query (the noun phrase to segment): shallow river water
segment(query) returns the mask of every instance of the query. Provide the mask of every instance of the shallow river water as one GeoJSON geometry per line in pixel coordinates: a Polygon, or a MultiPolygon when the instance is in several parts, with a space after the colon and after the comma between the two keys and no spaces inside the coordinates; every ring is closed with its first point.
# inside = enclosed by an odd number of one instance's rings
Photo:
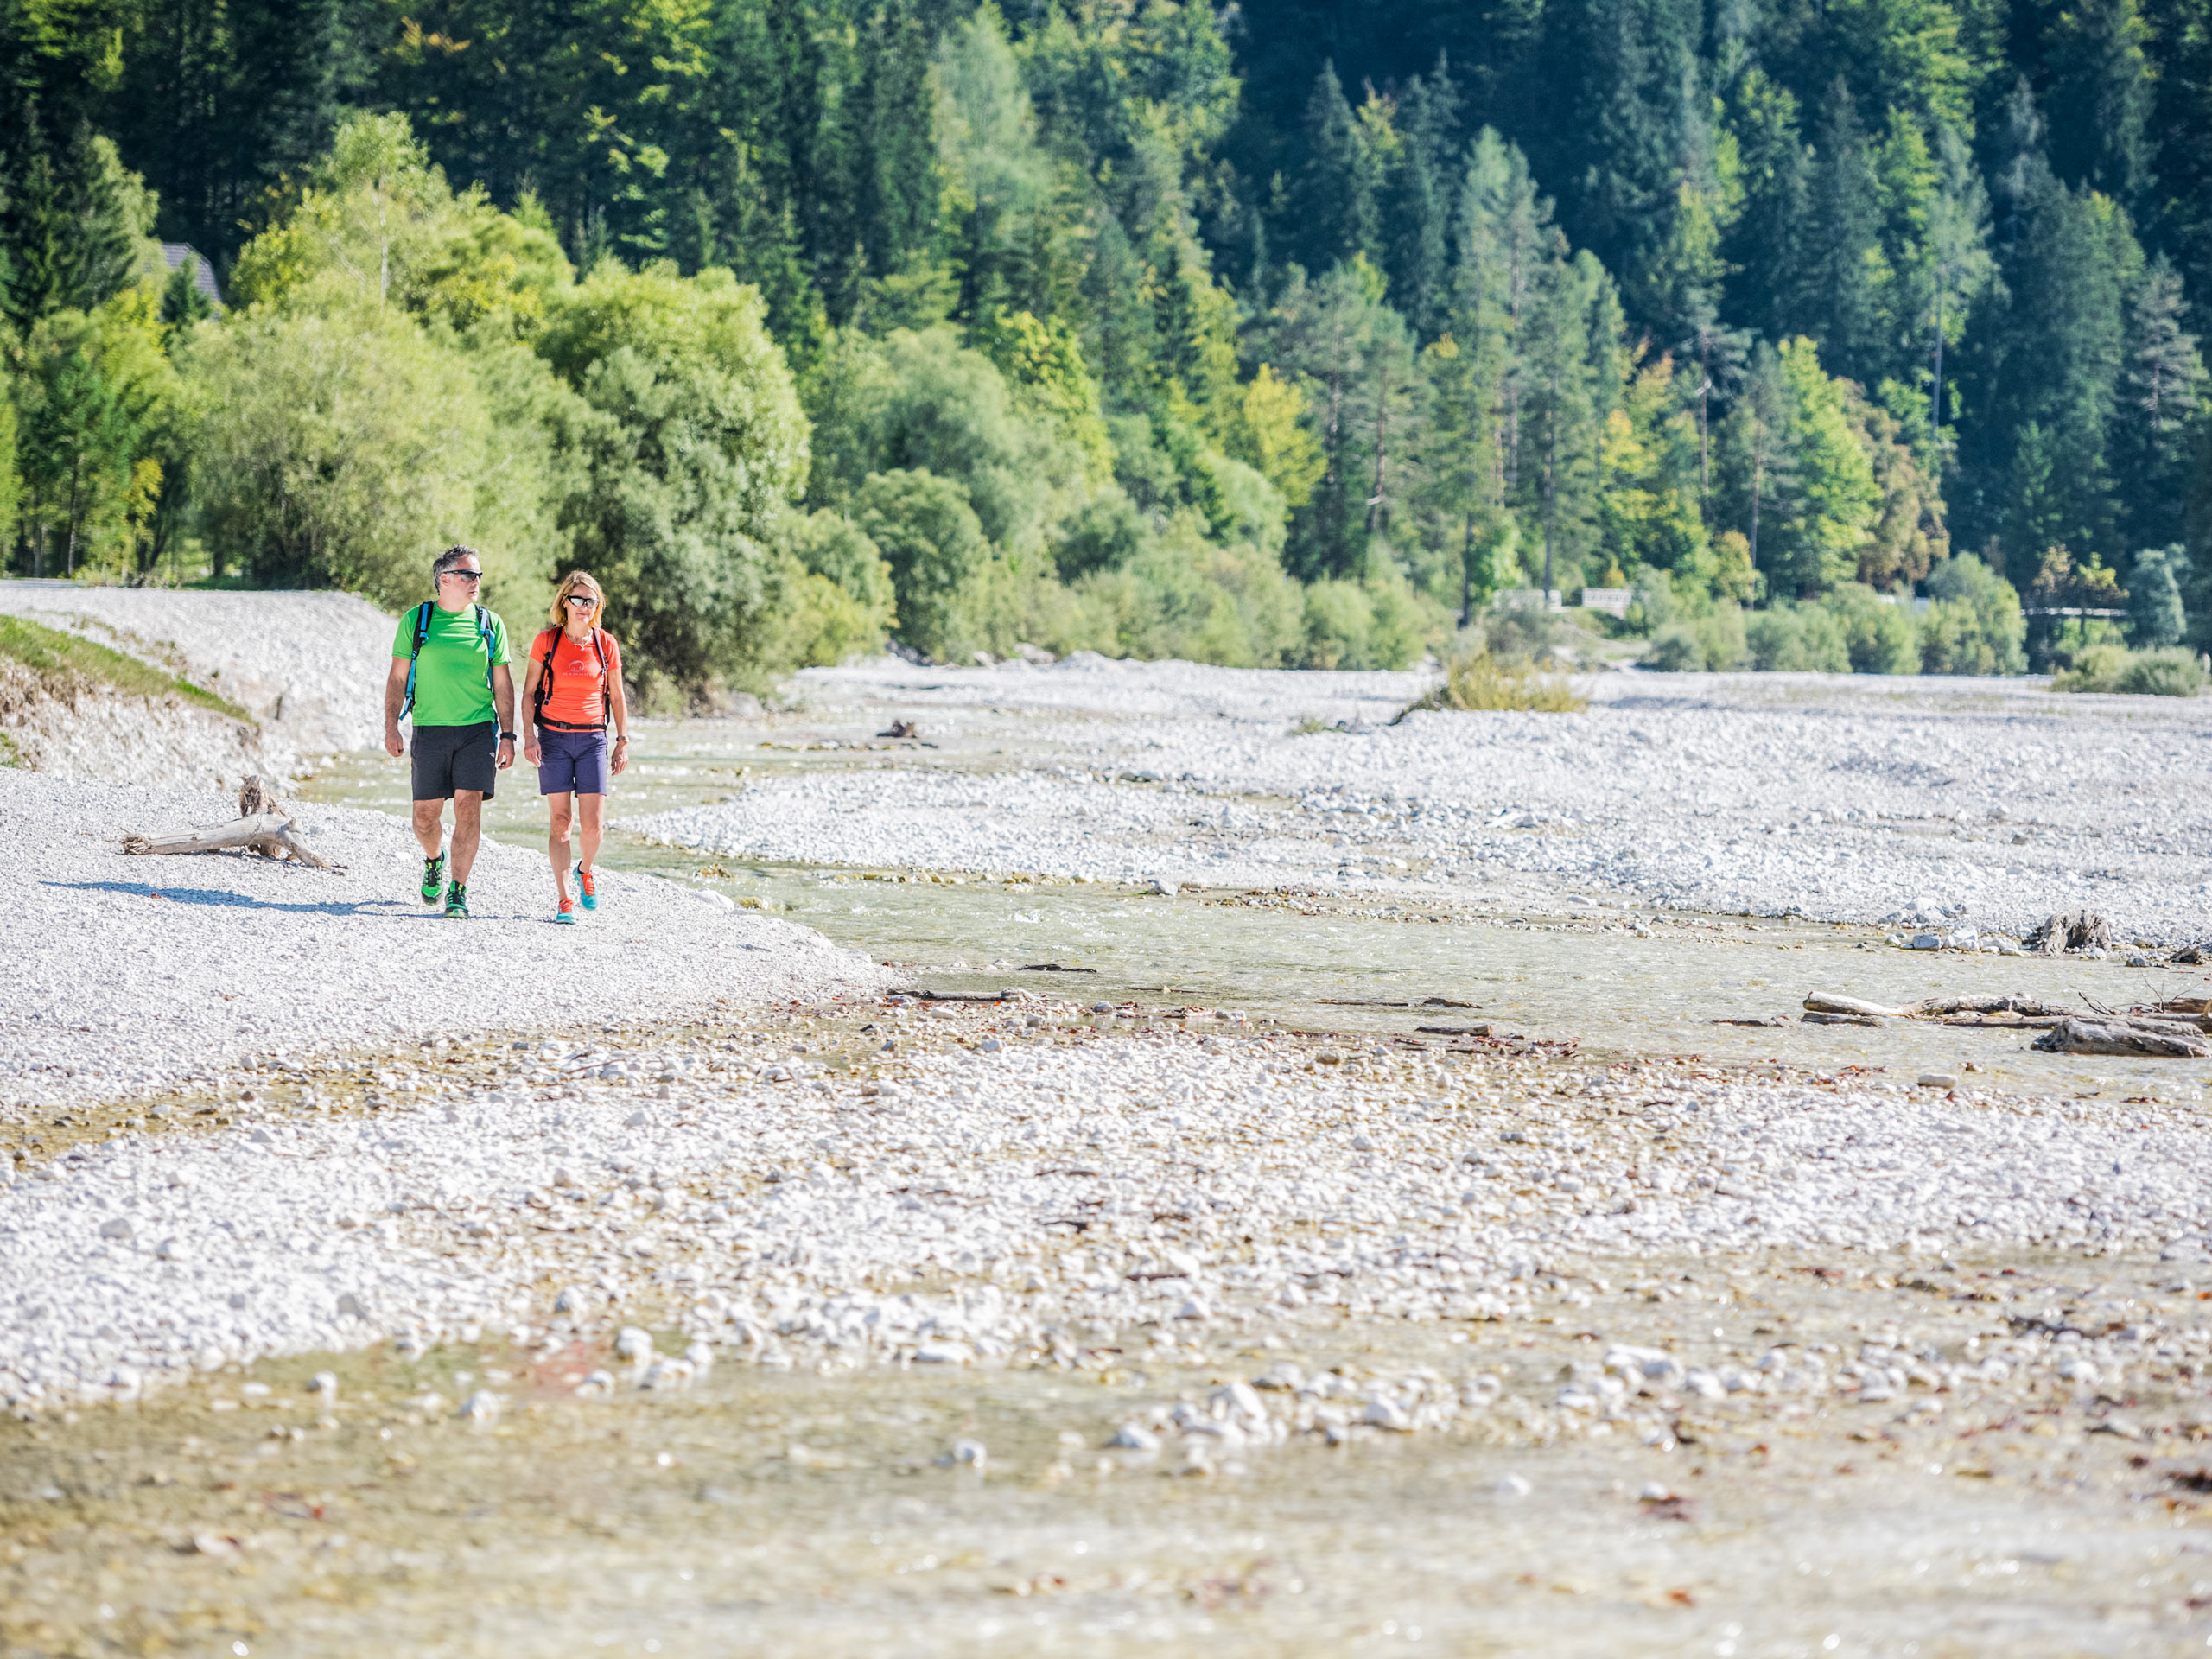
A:
{"type": "MultiPolygon", "coordinates": [[[[2204,1066],[2039,1054],[2027,1033],[1904,1023],[1876,1029],[1801,1023],[1803,997],[1820,990],[1894,1006],[1931,996],[2019,992],[2050,1002],[2120,1007],[2212,991],[2212,969],[2126,968],[2123,961],[1911,952],[1885,943],[1885,929],[1683,913],[1604,902],[1550,913],[1441,898],[1418,889],[1143,892],[1133,887],[957,872],[742,861],[654,843],[620,826],[663,810],[725,799],[738,779],[887,766],[995,768],[1045,749],[1055,734],[1049,721],[988,726],[950,754],[807,750],[850,727],[786,715],[765,721],[639,722],[632,770],[618,785],[602,860],[611,868],[655,874],[776,912],[882,961],[912,967],[914,983],[945,992],[1020,987],[1080,1000],[1218,1006],[1309,1030],[1412,1034],[1421,1027],[1484,1022],[1540,1039],[1575,1040],[1590,1057],[1679,1056],[1818,1070],[1862,1065],[1903,1075],[1981,1073],[1972,1087],[2201,1100],[2204,1066]]],[[[404,765],[378,754],[337,758],[306,790],[309,798],[404,813],[408,804],[404,765]]],[[[543,838],[545,810],[520,765],[486,815],[489,832],[514,845],[543,838]]]]}

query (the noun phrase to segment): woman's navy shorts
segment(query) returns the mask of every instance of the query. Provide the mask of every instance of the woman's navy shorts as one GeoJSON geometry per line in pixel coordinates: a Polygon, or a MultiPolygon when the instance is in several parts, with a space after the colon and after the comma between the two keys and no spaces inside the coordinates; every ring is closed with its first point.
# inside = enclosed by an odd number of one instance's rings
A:
{"type": "Polygon", "coordinates": [[[607,788],[607,747],[605,730],[574,731],[538,727],[541,759],[538,768],[541,797],[563,792],[604,795],[607,788]]]}

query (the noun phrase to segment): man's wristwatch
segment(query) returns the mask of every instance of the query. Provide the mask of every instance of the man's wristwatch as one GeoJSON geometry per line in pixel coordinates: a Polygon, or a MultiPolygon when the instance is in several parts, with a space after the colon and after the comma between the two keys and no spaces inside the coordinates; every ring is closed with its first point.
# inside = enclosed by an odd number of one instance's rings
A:
{"type": "Polygon", "coordinates": [[[518,741],[518,733],[508,731],[499,732],[499,741],[510,742],[518,741]]]}

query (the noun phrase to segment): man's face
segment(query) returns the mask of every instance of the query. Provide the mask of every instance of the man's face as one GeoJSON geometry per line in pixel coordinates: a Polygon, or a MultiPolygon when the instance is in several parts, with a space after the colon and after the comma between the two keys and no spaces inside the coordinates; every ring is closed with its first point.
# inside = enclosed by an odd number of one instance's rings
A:
{"type": "Polygon", "coordinates": [[[472,601],[480,586],[482,574],[480,562],[473,558],[464,560],[442,575],[438,581],[439,599],[448,608],[458,608],[472,601]]]}

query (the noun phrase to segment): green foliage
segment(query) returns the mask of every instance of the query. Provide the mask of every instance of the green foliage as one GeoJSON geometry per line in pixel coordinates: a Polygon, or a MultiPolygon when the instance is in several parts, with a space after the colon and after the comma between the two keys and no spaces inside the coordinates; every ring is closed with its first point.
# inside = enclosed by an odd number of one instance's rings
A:
{"type": "Polygon", "coordinates": [[[575,558],[607,587],[609,626],[639,644],[644,662],[686,689],[741,672],[765,655],[776,631],[769,538],[784,503],[804,489],[808,461],[805,424],[786,365],[764,328],[760,297],[718,270],[687,280],[664,263],[632,273],[609,261],[556,300],[537,342],[539,353],[584,405],[565,441],[578,471],[562,518],[575,537],[575,558]]]}
{"type": "Polygon", "coordinates": [[[2177,546],[2164,550],[2148,550],[2139,554],[2126,577],[2130,641],[2139,649],[2154,650],[2177,645],[2185,633],[2186,621],[2177,568],[2187,571],[2185,550],[2177,546]]]}
{"type": "Polygon", "coordinates": [[[855,519],[880,550],[895,585],[901,636],[908,645],[938,661],[950,661],[988,645],[989,629],[983,616],[994,550],[961,484],[924,469],[896,468],[870,475],[855,495],[855,519]]]}
{"type": "Polygon", "coordinates": [[[1841,634],[1851,671],[1860,673],[1904,674],[1919,671],[1919,651],[1915,618],[1905,605],[1887,601],[1865,583],[1840,583],[1822,600],[1822,608],[1833,617],[1841,634]]]}
{"type": "Polygon", "coordinates": [[[2194,696],[2204,690],[2208,678],[2198,657],[2187,650],[2171,648],[2134,653],[2114,642],[2089,645],[2077,653],[2072,665],[2054,676],[2050,689],[2058,691],[2146,696],[2194,696]]]}
{"type": "Polygon", "coordinates": [[[895,622],[893,576],[875,543],[851,520],[828,512],[786,514],[779,529],[772,598],[769,607],[779,624],[760,652],[761,667],[771,675],[801,667],[836,664],[853,656],[879,652],[895,622]]]}
{"type": "Polygon", "coordinates": [[[1587,700],[1576,693],[1565,676],[1544,673],[1525,661],[1499,658],[1478,650],[1454,658],[1447,666],[1445,683],[1408,708],[1408,712],[1424,708],[1472,711],[1511,711],[1579,713],[1587,709],[1587,700]]]}
{"type": "Polygon", "coordinates": [[[1919,623],[1923,671],[1934,674],[2005,675],[2024,672],[2025,623],[2017,591],[1979,558],[1962,553],[1938,564],[1925,582],[1931,602],[1919,623]]]}
{"type": "Polygon", "coordinates": [[[2168,648],[2135,653],[2117,677],[2113,689],[2122,695],[2193,696],[2204,690],[2208,677],[2197,655],[2185,650],[2168,648]]]}
{"type": "Polygon", "coordinates": [[[1695,618],[1670,621],[1657,626],[1642,662],[1647,667],[1665,671],[1731,671],[1745,666],[1751,659],[1751,647],[1743,612],[1732,601],[1718,604],[1695,618]]]}
{"type": "Polygon", "coordinates": [[[389,309],[362,308],[326,316],[264,310],[194,340],[185,366],[202,417],[194,442],[195,485],[207,538],[255,584],[276,587],[343,586],[393,609],[426,597],[429,561],[443,547],[463,540],[481,549],[487,573],[485,604],[505,606],[499,587],[522,550],[484,537],[477,512],[493,438],[493,412],[468,365],[389,309]]]}
{"type": "MultiPolygon", "coordinates": [[[[791,504],[849,515],[873,477],[923,472],[957,488],[990,552],[952,611],[896,614],[948,652],[1052,636],[1260,661],[1391,658],[1506,588],[1573,588],[1654,570],[1637,626],[1689,628],[1699,663],[1832,661],[1831,620],[1859,665],[1901,660],[1896,629],[1842,585],[1904,597],[1960,546],[1987,550],[2024,591],[2062,546],[2076,575],[2182,543],[2196,560],[2171,572],[2183,613],[2212,593],[2202,311],[2212,279],[2212,33],[2200,0],[2101,0],[2021,10],[1901,0],[1713,11],[1683,0],[1567,0],[1516,10],[1315,3],[1262,28],[1196,0],[1020,8],[940,1],[425,0],[400,10],[366,0],[41,0],[0,30],[0,300],[12,322],[16,566],[172,573],[188,547],[224,569],[412,591],[418,537],[458,525],[518,601],[576,547],[631,585],[614,608],[640,669],[695,687],[842,651],[891,613],[791,545],[791,504]],[[161,374],[64,333],[142,290],[161,374]],[[155,226],[213,261],[232,309],[207,319],[187,276],[167,278],[144,240],[155,226]],[[417,395],[452,436],[435,455],[396,416],[417,395]],[[291,394],[343,397],[287,410],[240,378],[247,357],[291,394]],[[1770,604],[1737,645],[1733,607],[1770,604]],[[247,429],[271,442],[254,485],[247,429]]],[[[1975,597],[1930,591],[1921,661],[2002,669],[2007,626],[1975,597]]],[[[2129,588],[2143,639],[2172,632],[2173,604],[2150,575],[2129,588]]],[[[2037,621],[2038,663],[2090,643],[2037,621]]]]}
{"type": "Polygon", "coordinates": [[[1836,673],[1852,671],[1852,662],[1840,620],[1821,603],[1798,605],[1783,601],[1767,610],[1753,613],[1746,622],[1746,639],[1752,668],[1766,671],[1807,671],[1836,673]]]}

